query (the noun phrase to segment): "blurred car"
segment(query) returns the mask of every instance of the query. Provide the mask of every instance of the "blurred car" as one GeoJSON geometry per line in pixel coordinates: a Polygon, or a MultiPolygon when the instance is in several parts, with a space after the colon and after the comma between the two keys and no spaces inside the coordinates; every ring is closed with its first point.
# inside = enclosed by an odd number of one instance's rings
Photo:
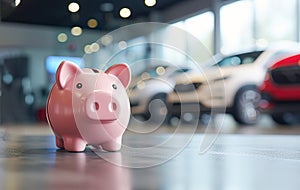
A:
{"type": "Polygon", "coordinates": [[[200,112],[202,113],[214,111],[215,112],[226,112],[232,114],[234,118],[238,123],[248,125],[255,124],[258,120],[260,116],[260,111],[258,107],[258,103],[260,100],[260,95],[256,87],[262,83],[268,67],[277,60],[300,51],[300,47],[298,43],[286,42],[271,46],[268,48],[261,50],[255,50],[247,52],[225,56],[209,69],[202,73],[196,75],[192,75],[188,78],[177,80],[174,91],[168,94],[167,101],[169,108],[175,117],[181,117],[186,113],[193,113],[197,106],[200,106],[200,112]]]}
{"type": "Polygon", "coordinates": [[[262,98],[259,105],[263,112],[269,113],[275,122],[282,124],[292,124],[300,122],[300,54],[299,54],[280,60],[270,67],[266,75],[265,79],[263,83],[259,88],[262,98]]]}
{"type": "Polygon", "coordinates": [[[160,66],[148,69],[140,75],[132,79],[132,81],[128,91],[131,107],[131,111],[132,115],[137,116],[142,116],[144,120],[148,120],[152,117],[151,121],[155,122],[159,121],[161,117],[163,120],[168,116],[168,112],[165,100],[168,93],[173,90],[175,83],[175,78],[181,74],[193,71],[190,67],[160,66]]]}

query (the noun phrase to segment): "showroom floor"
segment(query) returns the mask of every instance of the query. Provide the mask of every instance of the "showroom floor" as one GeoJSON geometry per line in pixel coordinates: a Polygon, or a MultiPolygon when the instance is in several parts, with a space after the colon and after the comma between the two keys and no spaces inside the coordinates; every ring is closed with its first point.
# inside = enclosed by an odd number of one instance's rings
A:
{"type": "Polygon", "coordinates": [[[105,152],[88,146],[84,152],[78,153],[71,153],[56,148],[53,134],[47,125],[24,125],[18,126],[10,125],[0,127],[0,189],[101,189],[178,189],[287,189],[299,189],[300,183],[300,142],[299,138],[300,126],[287,127],[283,126],[277,126],[267,118],[261,121],[257,126],[245,127],[238,127],[230,118],[226,117],[219,135],[218,128],[197,127],[185,125],[175,127],[165,126],[159,127],[138,125],[132,122],[128,130],[124,135],[122,148],[120,152],[105,152]]]}

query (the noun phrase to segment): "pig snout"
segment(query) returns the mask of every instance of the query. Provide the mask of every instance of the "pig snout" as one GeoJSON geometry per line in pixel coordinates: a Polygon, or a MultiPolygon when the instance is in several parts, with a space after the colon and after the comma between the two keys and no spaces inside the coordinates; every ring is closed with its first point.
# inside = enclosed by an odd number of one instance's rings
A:
{"type": "Polygon", "coordinates": [[[96,92],[94,93],[89,95],[86,101],[86,113],[89,118],[93,120],[97,120],[108,121],[116,120],[118,116],[118,110],[119,104],[117,100],[110,94],[105,92],[96,92]]]}

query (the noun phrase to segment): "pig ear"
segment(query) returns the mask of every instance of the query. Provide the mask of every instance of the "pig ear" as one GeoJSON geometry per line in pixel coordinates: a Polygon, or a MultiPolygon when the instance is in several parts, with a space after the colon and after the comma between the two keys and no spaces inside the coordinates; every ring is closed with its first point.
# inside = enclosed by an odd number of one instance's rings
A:
{"type": "Polygon", "coordinates": [[[65,89],[67,85],[67,83],[75,77],[76,73],[81,72],[81,69],[75,64],[71,62],[65,61],[63,61],[59,66],[56,73],[56,81],[59,88],[60,89],[65,89]]]}
{"type": "Polygon", "coordinates": [[[121,82],[125,88],[127,88],[130,82],[131,78],[131,74],[129,66],[127,64],[121,63],[122,64],[117,64],[110,67],[105,71],[105,73],[115,75],[121,82]]]}

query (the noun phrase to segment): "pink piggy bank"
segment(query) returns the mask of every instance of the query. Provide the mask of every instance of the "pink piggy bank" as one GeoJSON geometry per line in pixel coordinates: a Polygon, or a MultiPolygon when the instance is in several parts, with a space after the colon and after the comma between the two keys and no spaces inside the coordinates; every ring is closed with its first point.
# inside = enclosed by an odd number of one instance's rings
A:
{"type": "Polygon", "coordinates": [[[122,136],[128,124],[130,116],[130,106],[128,97],[126,91],[131,79],[130,68],[125,64],[117,64],[110,67],[105,72],[94,69],[81,69],[76,65],[70,62],[65,61],[60,64],[57,70],[56,77],[56,82],[50,91],[46,107],[48,122],[55,134],[57,147],[76,152],[84,151],[87,144],[92,145],[97,147],[101,146],[103,150],[110,151],[117,151],[121,148],[122,136]]]}

